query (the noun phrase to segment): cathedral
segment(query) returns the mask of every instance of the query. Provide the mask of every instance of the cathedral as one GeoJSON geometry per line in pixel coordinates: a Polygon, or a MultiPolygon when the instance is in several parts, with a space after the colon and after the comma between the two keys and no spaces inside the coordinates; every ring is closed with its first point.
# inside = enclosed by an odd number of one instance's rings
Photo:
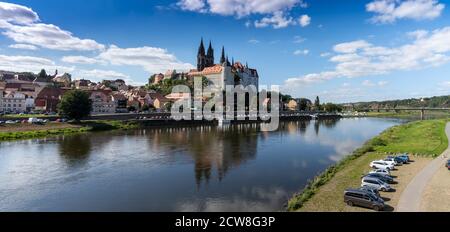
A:
{"type": "MultiPolygon", "coordinates": [[[[209,44],[208,49],[206,53],[205,50],[203,39],[201,39],[200,45],[198,49],[197,60],[197,71],[202,71],[206,68],[215,66],[214,49],[212,48],[212,44],[210,40],[209,44]]],[[[231,65],[229,61],[225,56],[225,50],[223,46],[220,61],[220,65],[224,64],[226,62],[229,66],[231,65]]]]}
{"type": "Polygon", "coordinates": [[[245,87],[252,85],[258,89],[259,77],[257,70],[249,67],[248,64],[243,65],[243,64],[233,59],[231,63],[225,53],[224,47],[222,47],[220,62],[217,64],[215,63],[214,50],[210,41],[206,52],[203,39],[202,38],[198,49],[197,60],[197,70],[192,70],[187,74],[191,78],[197,76],[205,77],[212,83],[220,89],[224,90],[227,85],[233,85],[231,86],[241,85],[245,87]]]}

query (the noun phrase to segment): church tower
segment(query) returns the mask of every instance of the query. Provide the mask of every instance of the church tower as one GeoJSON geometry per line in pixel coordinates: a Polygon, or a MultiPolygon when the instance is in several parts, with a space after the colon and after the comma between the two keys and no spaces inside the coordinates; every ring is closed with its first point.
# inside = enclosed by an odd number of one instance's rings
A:
{"type": "Polygon", "coordinates": [[[214,66],[214,49],[212,47],[211,41],[210,41],[207,53],[207,62],[206,67],[209,67],[214,66]]]}
{"type": "Polygon", "coordinates": [[[224,47],[222,47],[222,52],[220,60],[220,63],[221,65],[226,62],[225,53],[224,47]]]}
{"type": "Polygon", "coordinates": [[[203,41],[203,37],[201,40],[201,42],[198,50],[197,61],[197,69],[198,71],[202,71],[206,66],[207,62],[205,50],[203,41]]]}

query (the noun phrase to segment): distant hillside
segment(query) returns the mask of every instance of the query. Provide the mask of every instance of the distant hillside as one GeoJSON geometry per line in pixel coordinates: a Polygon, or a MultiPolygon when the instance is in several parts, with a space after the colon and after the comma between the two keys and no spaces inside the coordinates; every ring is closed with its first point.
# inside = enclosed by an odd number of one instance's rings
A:
{"type": "Polygon", "coordinates": [[[381,101],[363,102],[343,104],[347,107],[352,107],[356,109],[361,109],[394,108],[400,109],[403,108],[418,108],[422,107],[427,108],[450,108],[450,95],[448,96],[439,96],[427,98],[422,98],[418,99],[412,98],[410,99],[396,100],[381,101]]]}

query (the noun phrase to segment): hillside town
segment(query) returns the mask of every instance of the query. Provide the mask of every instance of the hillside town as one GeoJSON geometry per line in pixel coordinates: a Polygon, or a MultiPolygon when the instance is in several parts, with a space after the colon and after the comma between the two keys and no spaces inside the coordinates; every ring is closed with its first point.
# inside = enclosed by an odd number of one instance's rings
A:
{"type": "Polygon", "coordinates": [[[234,60],[230,62],[223,46],[219,63],[215,63],[214,50],[210,41],[207,51],[202,38],[198,49],[197,60],[197,69],[180,72],[173,70],[168,70],[164,73],[158,73],[151,76],[147,85],[143,86],[130,86],[123,79],[106,80],[96,82],[78,77],[74,78],[68,73],[59,74],[57,69],[53,74],[49,74],[43,69],[40,73],[5,71],[0,71],[0,113],[6,114],[37,113],[56,114],[58,110],[58,105],[64,94],[71,90],[81,90],[89,93],[92,104],[91,115],[110,114],[152,110],[161,112],[169,110],[172,103],[179,100],[191,96],[184,94],[171,93],[171,87],[176,84],[192,85],[194,78],[199,77],[206,79],[208,84],[222,90],[228,85],[241,85],[245,87],[252,85],[258,88],[259,76],[257,70],[234,60]]]}

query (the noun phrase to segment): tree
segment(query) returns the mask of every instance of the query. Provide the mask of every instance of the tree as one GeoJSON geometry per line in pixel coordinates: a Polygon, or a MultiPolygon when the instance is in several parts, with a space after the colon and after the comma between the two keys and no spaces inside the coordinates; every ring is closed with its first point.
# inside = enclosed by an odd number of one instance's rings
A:
{"type": "Polygon", "coordinates": [[[343,109],[342,106],[331,103],[327,103],[322,106],[323,110],[327,112],[328,113],[342,112],[343,109]]]}
{"type": "Polygon", "coordinates": [[[141,109],[143,111],[149,111],[150,107],[148,106],[150,105],[144,104],[141,109]]]}
{"type": "Polygon", "coordinates": [[[299,98],[299,106],[298,106],[300,111],[305,111],[310,110],[310,108],[309,110],[311,102],[310,100],[305,98],[301,98],[300,100],[299,98]]]}
{"type": "Polygon", "coordinates": [[[126,109],[131,112],[132,112],[136,111],[136,107],[134,106],[130,106],[126,109]]]}
{"type": "Polygon", "coordinates": [[[73,119],[77,121],[89,115],[92,109],[92,102],[89,98],[89,94],[86,92],[78,90],[72,90],[64,94],[60,103],[58,106],[59,114],[70,119],[73,119]]]}
{"type": "Polygon", "coordinates": [[[316,110],[320,111],[321,109],[320,100],[318,95],[315,100],[314,105],[315,110],[316,110]]]}
{"type": "Polygon", "coordinates": [[[41,78],[46,79],[48,76],[45,70],[46,69],[43,69],[39,72],[38,77],[41,78]]]}

